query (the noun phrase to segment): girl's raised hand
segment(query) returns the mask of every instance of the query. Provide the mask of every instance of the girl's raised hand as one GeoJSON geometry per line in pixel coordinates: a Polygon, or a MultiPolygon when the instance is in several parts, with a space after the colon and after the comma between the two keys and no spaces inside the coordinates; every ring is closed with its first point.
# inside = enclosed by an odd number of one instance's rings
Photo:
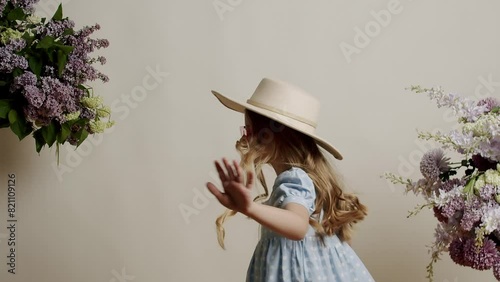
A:
{"type": "Polygon", "coordinates": [[[207,183],[207,187],[211,193],[215,196],[222,205],[229,209],[246,214],[250,207],[254,204],[251,192],[253,185],[253,174],[251,171],[247,172],[247,183],[244,184],[243,170],[235,160],[232,165],[224,157],[222,160],[225,170],[218,161],[214,162],[223,186],[223,193],[211,182],[207,183]]]}

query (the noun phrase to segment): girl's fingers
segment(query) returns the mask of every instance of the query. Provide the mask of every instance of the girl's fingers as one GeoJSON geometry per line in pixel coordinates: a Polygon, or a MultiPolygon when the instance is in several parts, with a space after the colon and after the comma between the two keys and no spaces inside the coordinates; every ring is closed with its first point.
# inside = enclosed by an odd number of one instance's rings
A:
{"type": "Polygon", "coordinates": [[[225,172],[224,171],[222,167],[217,160],[216,162],[215,160],[215,165],[220,178],[222,182],[226,182],[227,181],[227,177],[225,172]]]}
{"type": "Polygon", "coordinates": [[[216,186],[210,182],[209,181],[206,185],[208,189],[217,199],[222,205],[226,206],[228,203],[228,196],[220,192],[216,186]]]}
{"type": "Polygon", "coordinates": [[[243,183],[243,171],[242,169],[236,161],[233,161],[233,164],[236,170],[237,178],[237,180],[239,183],[243,183]]]}
{"type": "Polygon", "coordinates": [[[223,158],[223,162],[226,168],[229,178],[228,180],[231,180],[235,178],[235,173],[233,169],[227,160],[228,159],[223,158]]]}

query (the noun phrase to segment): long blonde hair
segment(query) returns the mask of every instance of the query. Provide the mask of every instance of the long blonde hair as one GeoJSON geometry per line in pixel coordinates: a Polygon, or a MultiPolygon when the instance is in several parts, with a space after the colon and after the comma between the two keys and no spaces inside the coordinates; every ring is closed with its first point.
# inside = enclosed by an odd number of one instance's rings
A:
{"type": "MultiPolygon", "coordinates": [[[[354,194],[345,193],[338,177],[332,167],[319,148],[314,139],[268,118],[251,111],[247,110],[245,114],[250,123],[252,132],[248,138],[243,137],[236,144],[236,148],[241,155],[241,164],[244,170],[255,170],[257,178],[264,188],[264,193],[255,198],[255,202],[268,197],[269,193],[262,170],[264,164],[279,163],[284,165],[303,169],[313,181],[316,193],[315,210],[309,220],[310,225],[315,229],[317,235],[321,238],[335,234],[343,241],[348,241],[352,238],[353,225],[362,220],[367,214],[367,209],[354,194]],[[322,219],[319,218],[323,211],[322,219]]],[[[219,243],[223,249],[225,233],[223,225],[227,218],[236,214],[233,210],[228,210],[216,219],[217,233],[219,243]]]]}

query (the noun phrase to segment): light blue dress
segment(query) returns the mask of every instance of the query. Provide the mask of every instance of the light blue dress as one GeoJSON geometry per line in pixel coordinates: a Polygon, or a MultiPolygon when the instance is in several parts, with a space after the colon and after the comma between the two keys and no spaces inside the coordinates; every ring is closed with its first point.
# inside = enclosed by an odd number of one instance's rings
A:
{"type": "MultiPolygon", "coordinates": [[[[247,274],[246,282],[314,282],[318,281],[339,282],[370,282],[374,281],[367,269],[351,247],[346,242],[341,242],[337,236],[326,237],[324,246],[316,235],[311,225],[305,238],[298,241],[287,239],[263,227],[260,240],[257,245],[250,263],[247,274]]],[[[314,203],[316,195],[313,183],[310,177],[301,168],[292,168],[283,172],[276,178],[270,198],[264,204],[282,208],[289,203],[296,203],[305,206],[311,216],[315,207],[314,203]]]]}

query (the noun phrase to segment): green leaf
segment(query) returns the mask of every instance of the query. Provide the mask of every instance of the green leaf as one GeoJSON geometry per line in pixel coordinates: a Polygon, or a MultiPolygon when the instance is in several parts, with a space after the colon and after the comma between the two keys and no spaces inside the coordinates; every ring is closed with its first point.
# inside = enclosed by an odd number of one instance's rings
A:
{"type": "Polygon", "coordinates": [[[491,111],[493,113],[500,113],[500,106],[496,106],[498,107],[494,107],[491,111]]]}
{"type": "Polygon", "coordinates": [[[88,137],[89,133],[87,130],[83,129],[79,132],[78,136],[78,140],[77,147],[81,145],[86,138],[88,137]]]}
{"type": "Polygon", "coordinates": [[[29,34],[29,32],[25,32],[22,37],[26,42],[26,46],[31,46],[33,41],[34,41],[35,37],[29,34]]]}
{"type": "Polygon", "coordinates": [[[31,70],[35,75],[40,76],[42,72],[43,64],[42,60],[40,57],[32,56],[29,59],[29,66],[31,70]]]}
{"type": "Polygon", "coordinates": [[[15,123],[18,119],[18,115],[16,110],[12,109],[11,109],[8,114],[8,119],[11,125],[15,123]]]}
{"type": "Polygon", "coordinates": [[[12,74],[14,78],[23,74],[24,72],[23,70],[19,68],[15,68],[12,72],[12,74]]]}
{"type": "Polygon", "coordinates": [[[62,123],[61,130],[57,136],[57,139],[58,143],[62,143],[65,142],[68,137],[71,133],[71,129],[69,124],[67,123],[63,124],[62,123]]]}
{"type": "Polygon", "coordinates": [[[468,194],[472,193],[473,189],[474,188],[477,177],[472,177],[467,183],[463,190],[464,193],[468,194]]]}
{"type": "Polygon", "coordinates": [[[10,127],[13,132],[18,136],[19,140],[22,140],[32,132],[32,130],[23,116],[19,116],[15,110],[11,110],[9,113],[9,117],[10,127]],[[15,115],[15,120],[13,123],[11,118],[14,118],[15,115]]]}
{"type": "Polygon", "coordinates": [[[7,84],[7,82],[5,81],[0,80],[0,87],[8,85],[7,84]]]}
{"type": "Polygon", "coordinates": [[[68,57],[69,56],[62,51],[60,50],[58,51],[57,52],[57,56],[58,72],[59,76],[62,76],[62,74],[65,68],[67,61],[68,57]]]}
{"type": "Polygon", "coordinates": [[[51,49],[46,49],[46,54],[50,62],[51,63],[55,63],[55,56],[54,56],[56,52],[53,48],[49,48],[51,49]]]}
{"type": "Polygon", "coordinates": [[[22,8],[15,8],[8,13],[7,18],[10,21],[23,20],[27,17],[26,16],[22,8]]]}
{"type": "Polygon", "coordinates": [[[84,91],[88,94],[89,94],[89,90],[90,88],[84,85],[81,84],[77,86],[77,88],[84,91]]]}
{"type": "Polygon", "coordinates": [[[66,28],[62,35],[63,36],[69,35],[73,35],[74,34],[74,30],[70,28],[67,29],[66,28]]]}
{"type": "Polygon", "coordinates": [[[46,145],[45,140],[42,134],[41,129],[35,131],[33,135],[34,138],[36,142],[36,149],[37,153],[41,153],[40,152],[44,145],[46,145]]]}
{"type": "Polygon", "coordinates": [[[54,44],[55,38],[51,36],[47,36],[43,38],[42,38],[38,44],[36,46],[37,49],[48,49],[54,46],[54,44]]]}
{"type": "Polygon", "coordinates": [[[56,127],[55,122],[51,122],[49,125],[41,128],[41,132],[44,139],[50,148],[56,140],[57,135],[56,131],[56,127]]]}
{"type": "Polygon", "coordinates": [[[53,14],[52,20],[57,20],[59,21],[63,19],[63,15],[62,4],[59,4],[58,8],[54,15],[53,14]]]}
{"type": "Polygon", "coordinates": [[[9,102],[5,100],[0,100],[0,118],[5,119],[7,119],[9,113],[11,109],[11,106],[9,102]]]}
{"type": "Polygon", "coordinates": [[[73,48],[75,47],[66,45],[56,42],[52,45],[56,47],[65,54],[68,55],[75,49],[73,48]]]}

